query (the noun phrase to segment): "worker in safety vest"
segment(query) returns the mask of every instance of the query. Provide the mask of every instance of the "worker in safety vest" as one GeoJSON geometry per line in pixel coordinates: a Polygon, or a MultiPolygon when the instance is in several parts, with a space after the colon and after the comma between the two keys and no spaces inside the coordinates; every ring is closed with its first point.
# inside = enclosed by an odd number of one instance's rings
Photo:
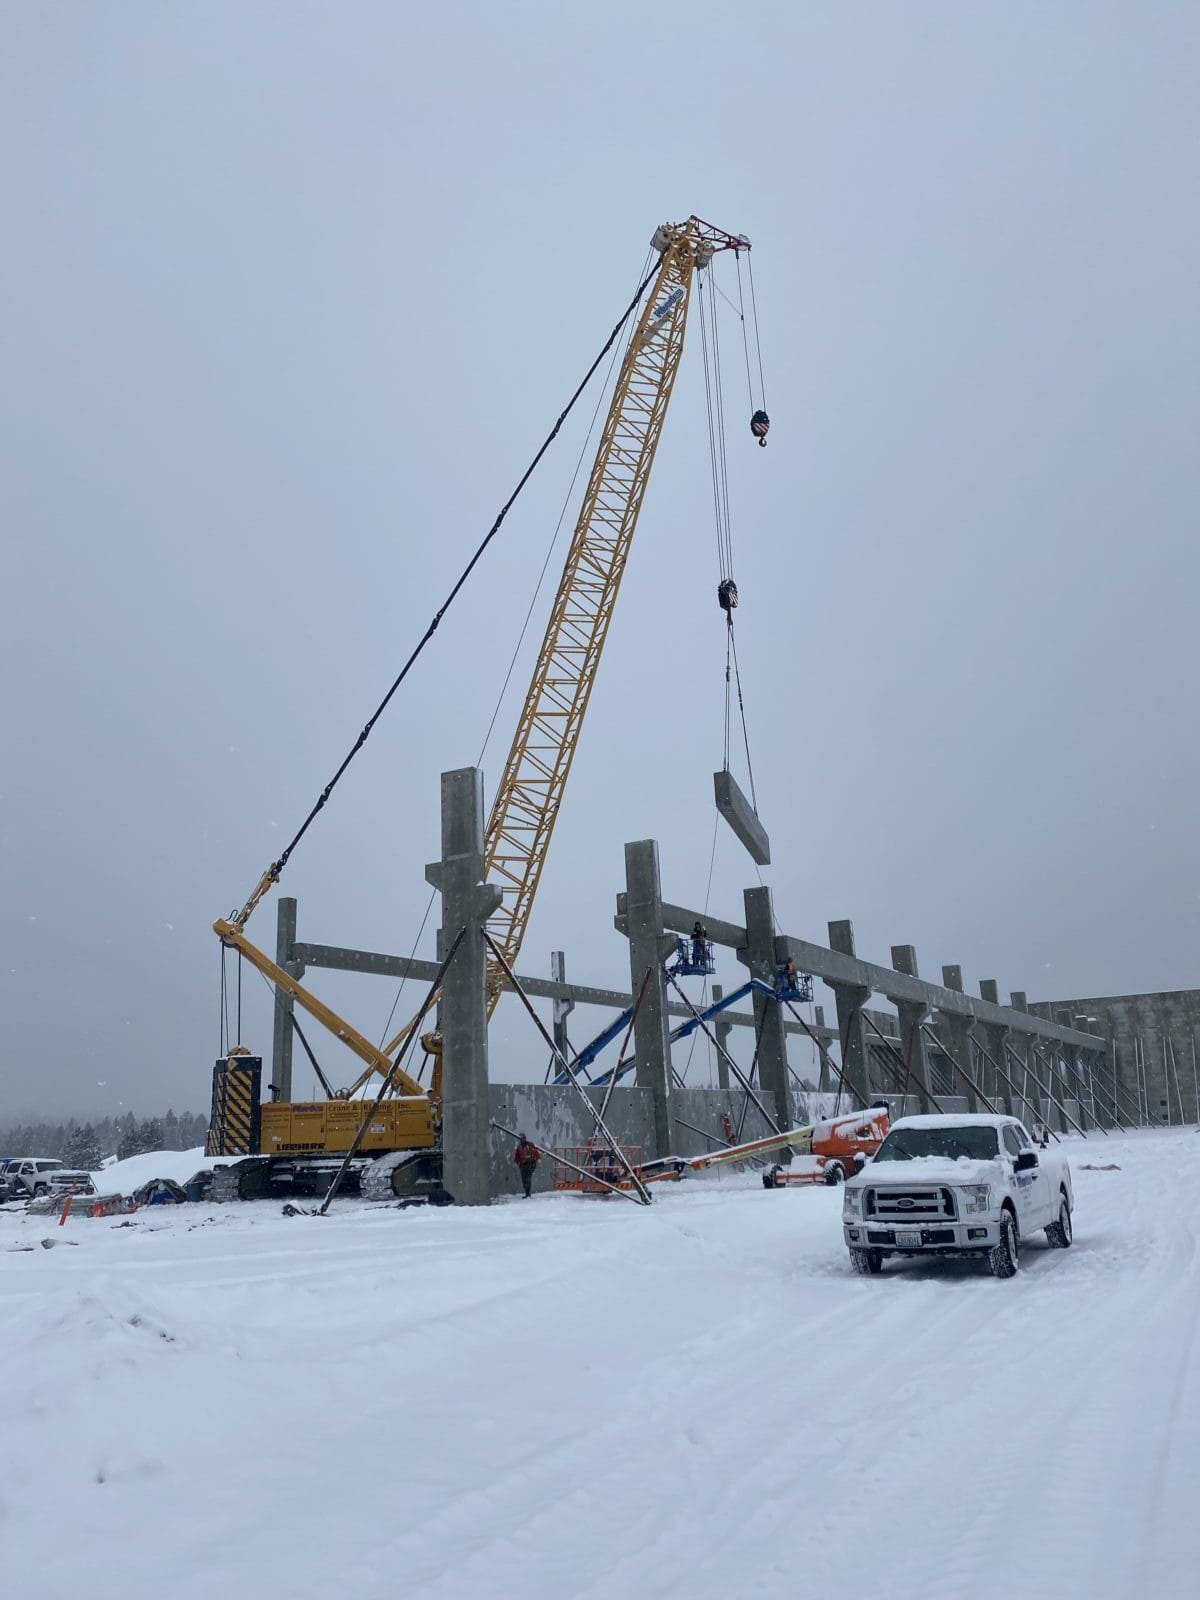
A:
{"type": "Polygon", "coordinates": [[[514,1153],[513,1161],[520,1173],[525,1197],[530,1198],[534,1173],[540,1161],[540,1152],[529,1140],[525,1133],[521,1133],[519,1142],[514,1153]]]}
{"type": "Polygon", "coordinates": [[[692,963],[697,966],[703,966],[706,961],[707,953],[706,930],[698,919],[694,924],[691,936],[692,950],[692,963]]]}

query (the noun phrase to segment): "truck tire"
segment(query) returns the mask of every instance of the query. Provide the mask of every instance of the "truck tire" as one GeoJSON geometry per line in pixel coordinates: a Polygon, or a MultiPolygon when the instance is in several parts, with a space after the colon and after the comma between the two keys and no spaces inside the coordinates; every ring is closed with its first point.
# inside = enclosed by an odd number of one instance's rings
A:
{"type": "Polygon", "coordinates": [[[1001,1214],[999,1243],[989,1251],[988,1264],[992,1275],[1002,1280],[1015,1277],[1019,1268],[1019,1244],[1017,1228],[1012,1212],[1006,1209],[1001,1214]]]}
{"type": "Polygon", "coordinates": [[[853,1271],[859,1275],[877,1275],[881,1273],[883,1262],[882,1250],[872,1249],[850,1248],[850,1255],[853,1271]]]}
{"type": "Polygon", "coordinates": [[[1065,1191],[1060,1191],[1060,1207],[1058,1221],[1045,1228],[1047,1240],[1051,1248],[1067,1248],[1071,1246],[1073,1234],[1070,1208],[1065,1191]]]}
{"type": "Polygon", "coordinates": [[[780,1185],[777,1184],[777,1176],[781,1170],[780,1164],[774,1164],[766,1169],[762,1175],[762,1182],[765,1189],[772,1189],[780,1185]]]}
{"type": "Polygon", "coordinates": [[[844,1181],[845,1174],[841,1163],[837,1161],[830,1161],[824,1168],[823,1174],[825,1185],[834,1186],[844,1181]]]}

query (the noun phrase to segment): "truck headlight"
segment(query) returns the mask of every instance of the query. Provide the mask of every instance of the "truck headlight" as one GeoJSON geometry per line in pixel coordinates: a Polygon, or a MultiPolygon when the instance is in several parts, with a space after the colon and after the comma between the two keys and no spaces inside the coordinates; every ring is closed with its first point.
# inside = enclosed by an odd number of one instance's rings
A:
{"type": "Polygon", "coordinates": [[[990,1187],[985,1185],[979,1186],[965,1186],[961,1191],[965,1199],[964,1214],[979,1213],[986,1212],[990,1205],[990,1187]]]}
{"type": "Polygon", "coordinates": [[[843,1218],[857,1219],[861,1211],[861,1191],[849,1188],[845,1188],[843,1192],[843,1218]]]}

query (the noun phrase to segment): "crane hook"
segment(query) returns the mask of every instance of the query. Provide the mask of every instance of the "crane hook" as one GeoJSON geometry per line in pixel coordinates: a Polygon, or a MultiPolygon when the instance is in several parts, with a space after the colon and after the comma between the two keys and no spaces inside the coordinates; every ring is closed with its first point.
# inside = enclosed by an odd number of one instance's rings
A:
{"type": "Polygon", "coordinates": [[[770,426],[768,414],[762,409],[758,409],[753,413],[750,423],[752,433],[757,439],[760,447],[765,448],[767,443],[767,434],[770,426]]]}

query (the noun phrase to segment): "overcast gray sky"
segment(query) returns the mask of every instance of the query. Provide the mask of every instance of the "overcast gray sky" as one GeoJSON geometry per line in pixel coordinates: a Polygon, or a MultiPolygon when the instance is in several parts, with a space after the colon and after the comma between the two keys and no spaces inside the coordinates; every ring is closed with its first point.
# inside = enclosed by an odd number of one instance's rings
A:
{"type": "MultiPolygon", "coordinates": [[[[694,212],[752,239],[772,442],[753,448],[743,387],[727,384],[739,640],[760,807],[774,845],[769,881],[782,927],[824,943],[827,918],[853,917],[861,953],[886,963],[891,942],[914,942],[926,976],[950,960],[1037,999],[1196,984],[1200,880],[1196,835],[1197,202],[1200,9],[1189,3],[535,4],[7,3],[0,4],[2,670],[0,1113],[202,1108],[218,1037],[216,917],[241,903],[337,764],[627,301],[655,224],[694,212]]],[[[657,837],[668,897],[702,904],[714,834],[710,775],[722,760],[723,658],[698,329],[694,327],[520,967],[541,974],[561,946],[577,979],[627,985],[627,948],[610,926],[627,838],[657,837]]],[[[438,854],[437,772],[475,760],[584,436],[583,407],[287,873],[305,938],[408,952],[426,904],[423,865],[438,854]]],[[[493,1024],[493,1075],[542,1076],[543,1050],[514,1006],[493,1024]]],[[[387,983],[317,976],[314,985],[377,1037],[395,996],[387,983]]],[[[738,920],[753,866],[722,829],[712,874],[711,912],[738,920]]],[[[550,600],[546,589],[484,764],[490,798],[550,600]]],[[[269,1052],[269,1004],[257,977],[246,991],[245,1042],[269,1052]]],[[[271,901],[249,930],[273,949],[271,901]]]]}

